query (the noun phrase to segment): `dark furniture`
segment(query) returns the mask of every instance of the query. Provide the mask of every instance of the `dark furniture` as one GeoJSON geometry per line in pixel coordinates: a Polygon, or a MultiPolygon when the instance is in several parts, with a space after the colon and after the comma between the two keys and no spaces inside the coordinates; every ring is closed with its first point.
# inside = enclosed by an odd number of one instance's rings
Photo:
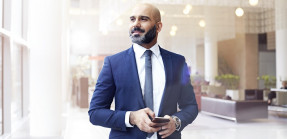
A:
{"type": "Polygon", "coordinates": [[[245,92],[245,100],[263,100],[263,90],[261,89],[246,89],[245,92]]]}
{"type": "Polygon", "coordinates": [[[246,121],[253,119],[261,119],[268,118],[268,106],[266,101],[256,100],[241,101],[227,100],[202,96],[201,99],[201,112],[211,115],[227,119],[237,121],[235,122],[246,121]]]}
{"type": "Polygon", "coordinates": [[[89,90],[88,91],[89,86],[89,82],[87,77],[81,77],[78,81],[78,88],[77,92],[78,91],[76,95],[77,95],[76,100],[77,98],[77,105],[81,108],[88,108],[89,106],[88,94],[89,90]]]}
{"type": "Polygon", "coordinates": [[[199,85],[195,85],[193,86],[196,100],[198,107],[199,112],[201,109],[201,86],[199,85]]]}

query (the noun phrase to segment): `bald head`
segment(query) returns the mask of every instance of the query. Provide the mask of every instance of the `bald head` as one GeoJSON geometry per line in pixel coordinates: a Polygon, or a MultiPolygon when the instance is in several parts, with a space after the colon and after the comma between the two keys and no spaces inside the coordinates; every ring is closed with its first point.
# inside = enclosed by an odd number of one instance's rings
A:
{"type": "Polygon", "coordinates": [[[161,17],[159,9],[153,5],[146,3],[143,3],[136,5],[133,10],[133,11],[144,10],[142,11],[146,10],[149,11],[152,17],[156,22],[160,22],[161,21],[161,17]]]}
{"type": "Polygon", "coordinates": [[[148,49],[150,48],[157,43],[157,40],[158,34],[161,30],[162,26],[160,14],[159,9],[154,6],[153,5],[144,3],[145,4],[139,4],[135,6],[131,14],[130,19],[130,29],[129,31],[130,37],[133,43],[136,43],[148,49]]]}

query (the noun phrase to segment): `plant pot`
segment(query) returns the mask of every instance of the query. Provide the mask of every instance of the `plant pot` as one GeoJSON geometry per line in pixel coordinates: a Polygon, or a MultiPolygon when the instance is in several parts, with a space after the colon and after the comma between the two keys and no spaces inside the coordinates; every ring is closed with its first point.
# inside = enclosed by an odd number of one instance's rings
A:
{"type": "Polygon", "coordinates": [[[266,101],[268,100],[268,94],[270,93],[270,89],[264,89],[263,92],[263,100],[266,101]]]}
{"type": "Polygon", "coordinates": [[[227,89],[226,92],[226,96],[230,96],[232,100],[239,100],[239,90],[231,90],[227,89]]]}

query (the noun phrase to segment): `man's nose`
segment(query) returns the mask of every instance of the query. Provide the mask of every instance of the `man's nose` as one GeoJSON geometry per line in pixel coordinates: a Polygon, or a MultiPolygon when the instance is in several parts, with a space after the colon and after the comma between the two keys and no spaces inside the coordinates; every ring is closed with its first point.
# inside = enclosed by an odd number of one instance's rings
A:
{"type": "Polygon", "coordinates": [[[140,22],[137,18],[133,24],[133,27],[141,27],[141,26],[140,22]]]}

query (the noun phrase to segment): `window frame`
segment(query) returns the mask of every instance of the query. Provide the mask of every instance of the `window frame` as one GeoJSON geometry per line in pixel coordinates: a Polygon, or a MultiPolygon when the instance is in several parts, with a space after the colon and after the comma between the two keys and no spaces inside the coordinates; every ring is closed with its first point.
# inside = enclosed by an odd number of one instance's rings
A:
{"type": "Polygon", "coordinates": [[[2,76],[2,81],[1,86],[2,94],[2,124],[2,128],[0,132],[0,138],[3,136],[9,136],[14,131],[18,129],[23,121],[26,120],[29,114],[29,59],[30,47],[27,41],[27,37],[28,11],[28,0],[21,0],[21,10],[16,17],[20,17],[21,23],[17,26],[21,28],[21,33],[16,34],[11,31],[11,26],[13,21],[11,19],[11,15],[13,8],[11,0],[0,0],[0,8],[1,12],[0,21],[2,25],[0,23],[0,35],[2,42],[0,48],[2,51],[2,73],[0,73],[2,76]],[[20,72],[21,80],[21,107],[22,111],[21,116],[21,120],[16,127],[12,129],[11,112],[11,107],[12,97],[11,93],[12,89],[12,83],[11,76],[12,78],[11,65],[11,49],[14,45],[18,45],[15,47],[20,47],[21,59],[21,74],[20,72]]]}

